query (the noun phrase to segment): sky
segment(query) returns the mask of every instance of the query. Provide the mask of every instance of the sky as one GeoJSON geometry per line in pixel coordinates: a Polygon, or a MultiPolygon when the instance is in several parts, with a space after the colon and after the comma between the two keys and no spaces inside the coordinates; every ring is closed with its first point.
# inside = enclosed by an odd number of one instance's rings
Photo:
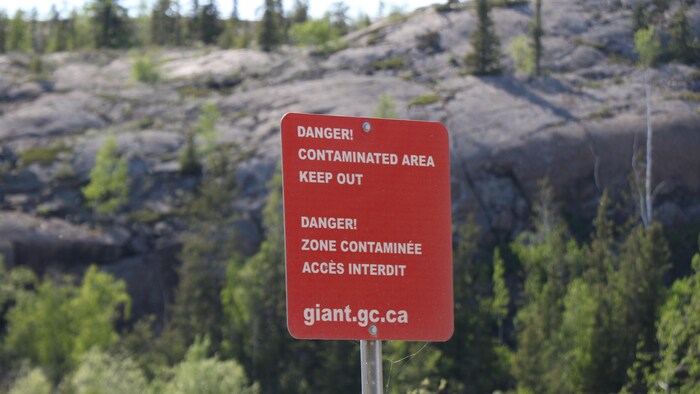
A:
{"type": "MultiPolygon", "coordinates": [[[[52,5],[55,4],[58,10],[64,15],[68,14],[72,9],[81,7],[88,1],[82,0],[0,0],[0,10],[4,9],[9,15],[13,15],[18,8],[28,11],[36,7],[40,18],[47,18],[52,5]]],[[[349,17],[356,17],[362,11],[371,16],[377,16],[379,0],[344,0],[350,8],[349,17]]],[[[385,14],[396,7],[406,11],[411,11],[417,8],[445,1],[435,0],[385,0],[385,14]]],[[[264,0],[238,0],[240,18],[247,19],[259,19],[261,12],[260,8],[264,0]]],[[[321,17],[337,0],[309,0],[311,17],[321,17]]],[[[121,4],[129,8],[129,15],[133,16],[138,13],[139,3],[143,1],[150,5],[156,0],[119,0],[121,4]]],[[[216,0],[218,6],[222,16],[228,16],[231,12],[233,0],[216,0]]],[[[291,9],[295,0],[284,0],[283,3],[286,10],[291,9]]],[[[186,11],[192,0],[179,0],[186,11]]],[[[205,2],[200,0],[200,4],[205,2]]]]}

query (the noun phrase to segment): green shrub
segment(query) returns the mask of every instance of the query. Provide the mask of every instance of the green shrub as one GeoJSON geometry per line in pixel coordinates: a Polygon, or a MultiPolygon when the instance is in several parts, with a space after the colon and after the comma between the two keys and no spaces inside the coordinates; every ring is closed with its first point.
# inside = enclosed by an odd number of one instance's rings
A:
{"type": "Polygon", "coordinates": [[[378,60],[372,63],[371,67],[375,70],[400,70],[405,68],[405,63],[403,58],[397,56],[389,58],[386,59],[378,60]]]}
{"type": "Polygon", "coordinates": [[[34,368],[32,369],[27,369],[21,372],[10,388],[9,394],[50,394],[53,387],[40,368],[34,368]]]}
{"type": "Polygon", "coordinates": [[[7,330],[3,349],[9,360],[26,359],[44,368],[55,383],[80,362],[82,355],[95,346],[104,349],[114,344],[119,339],[113,323],[121,316],[129,318],[131,301],[126,291],[125,281],[115,279],[110,274],[99,272],[94,265],[87,270],[80,287],[71,284],[71,278],[63,278],[66,283],[56,283],[50,278],[45,278],[34,293],[24,295],[16,298],[16,303],[7,314],[7,330]]]}
{"type": "Polygon", "coordinates": [[[375,117],[382,118],[398,118],[398,115],[394,98],[388,95],[382,95],[376,111],[375,113],[375,117]]]}
{"type": "Polygon", "coordinates": [[[614,112],[610,106],[608,105],[603,105],[595,112],[590,115],[590,118],[596,120],[610,118],[614,116],[614,112]]]}
{"type": "Polygon", "coordinates": [[[528,37],[524,35],[518,35],[511,40],[510,45],[510,52],[515,64],[516,71],[530,75],[532,75],[535,71],[535,65],[534,50],[528,41],[528,37]]]}
{"type": "Polygon", "coordinates": [[[257,384],[249,386],[245,373],[242,367],[234,361],[222,361],[216,358],[205,358],[210,344],[209,340],[205,338],[204,340],[196,340],[188,350],[184,360],[173,369],[173,376],[165,385],[164,393],[177,394],[222,394],[229,393],[252,394],[260,392],[257,384]]]}
{"type": "Polygon", "coordinates": [[[332,41],[337,40],[338,36],[332,25],[329,17],[324,17],[324,18],[312,20],[307,20],[306,22],[293,25],[289,32],[293,43],[300,46],[326,46],[331,45],[332,41]]]}
{"type": "Polygon", "coordinates": [[[132,57],[132,76],[137,81],[152,84],[157,82],[160,78],[159,65],[152,54],[148,53],[144,53],[142,54],[134,54],[132,57]]]}
{"type": "Polygon", "coordinates": [[[62,145],[52,145],[54,146],[37,147],[26,149],[19,154],[20,159],[22,166],[27,166],[33,163],[37,163],[43,165],[47,165],[51,164],[56,160],[58,155],[61,153],[69,150],[68,148],[62,145]]]}
{"type": "Polygon", "coordinates": [[[182,148],[179,162],[180,166],[180,172],[184,175],[200,175],[202,172],[202,167],[197,152],[193,133],[189,133],[182,148]]]}
{"type": "Polygon", "coordinates": [[[439,101],[440,97],[436,94],[427,94],[429,95],[425,95],[417,97],[416,97],[409,102],[409,105],[413,106],[416,105],[428,105],[433,104],[439,101]]]}
{"type": "Polygon", "coordinates": [[[148,384],[142,372],[134,361],[127,357],[116,357],[93,348],[83,356],[77,369],[70,379],[70,385],[75,394],[91,394],[95,393],[106,394],[137,393],[145,393],[148,389],[148,384]]]}
{"type": "Polygon", "coordinates": [[[95,165],[90,174],[90,183],[82,189],[83,194],[87,200],[88,205],[92,207],[101,213],[113,213],[128,202],[129,186],[128,163],[125,157],[119,157],[117,153],[117,142],[113,135],[106,139],[104,144],[97,154],[95,165]]]}

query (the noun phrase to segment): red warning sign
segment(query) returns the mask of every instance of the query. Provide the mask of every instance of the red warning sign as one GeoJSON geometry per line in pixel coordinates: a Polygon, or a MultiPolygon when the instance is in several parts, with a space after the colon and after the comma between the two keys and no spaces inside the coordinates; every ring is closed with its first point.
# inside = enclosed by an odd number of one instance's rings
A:
{"type": "Polygon", "coordinates": [[[289,113],[282,120],[282,166],[283,172],[288,330],[297,339],[397,340],[444,341],[451,337],[453,330],[452,254],[449,145],[447,131],[442,123],[289,113]]]}

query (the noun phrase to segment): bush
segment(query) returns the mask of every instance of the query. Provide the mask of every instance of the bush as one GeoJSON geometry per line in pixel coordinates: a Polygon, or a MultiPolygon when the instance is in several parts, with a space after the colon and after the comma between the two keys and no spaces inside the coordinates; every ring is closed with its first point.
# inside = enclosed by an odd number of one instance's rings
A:
{"type": "Polygon", "coordinates": [[[160,79],[159,66],[155,60],[153,55],[149,53],[145,53],[141,54],[134,54],[132,58],[132,76],[137,81],[151,84],[156,82],[160,79]]]}
{"type": "Polygon", "coordinates": [[[65,146],[59,145],[30,148],[23,151],[19,154],[22,165],[27,166],[33,163],[37,163],[43,165],[47,165],[52,164],[60,153],[69,150],[65,146]]]}
{"type": "Polygon", "coordinates": [[[338,36],[332,26],[329,18],[325,16],[325,18],[313,20],[309,20],[303,23],[293,25],[290,31],[290,35],[293,43],[302,46],[308,46],[312,45],[319,46],[326,46],[338,38],[338,36]]]}
{"type": "Polygon", "coordinates": [[[70,386],[76,394],[87,394],[98,393],[102,394],[143,393],[147,392],[148,384],[143,374],[134,361],[127,357],[121,358],[113,356],[93,348],[82,357],[80,364],[70,380],[70,386]]]}
{"type": "Polygon", "coordinates": [[[388,95],[382,95],[376,111],[375,116],[379,118],[398,118],[398,115],[394,98],[388,95]]]}
{"type": "Polygon", "coordinates": [[[127,159],[123,157],[119,158],[117,154],[117,143],[115,137],[111,136],[106,139],[104,144],[97,154],[95,165],[90,174],[90,183],[82,189],[83,194],[87,200],[89,206],[95,208],[98,212],[105,213],[113,213],[128,202],[129,185],[128,166],[127,159]]]}
{"type": "Polygon", "coordinates": [[[35,368],[33,369],[26,369],[22,371],[9,390],[9,394],[50,394],[53,387],[40,368],[35,368]]]}
{"type": "Polygon", "coordinates": [[[413,106],[416,105],[428,105],[433,104],[439,101],[440,97],[436,94],[427,94],[429,95],[425,95],[417,97],[416,97],[409,102],[409,105],[413,106]]]}
{"type": "Polygon", "coordinates": [[[403,58],[397,56],[386,59],[378,60],[372,63],[371,67],[375,70],[399,70],[405,68],[405,63],[403,58]]]}
{"type": "Polygon", "coordinates": [[[514,37],[510,43],[510,52],[515,64],[516,71],[532,75],[535,71],[535,65],[534,52],[532,46],[529,44],[528,39],[525,35],[519,35],[514,37]]]}
{"type": "Polygon", "coordinates": [[[257,384],[249,386],[243,368],[234,361],[222,361],[215,358],[204,358],[210,344],[209,340],[205,338],[204,340],[196,340],[188,350],[184,360],[173,369],[173,378],[166,383],[164,392],[172,394],[207,394],[228,393],[253,394],[259,392],[257,384]]]}

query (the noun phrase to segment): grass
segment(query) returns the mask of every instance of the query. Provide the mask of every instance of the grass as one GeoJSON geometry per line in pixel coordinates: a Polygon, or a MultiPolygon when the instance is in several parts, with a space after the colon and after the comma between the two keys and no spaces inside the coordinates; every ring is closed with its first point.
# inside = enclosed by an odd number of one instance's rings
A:
{"type": "Polygon", "coordinates": [[[405,68],[406,66],[403,58],[397,56],[389,58],[386,59],[378,60],[372,63],[371,67],[375,70],[400,70],[405,68]]]}
{"type": "Polygon", "coordinates": [[[686,101],[696,102],[700,102],[700,93],[696,92],[686,91],[687,92],[682,92],[679,96],[680,99],[686,101]]]}
{"type": "Polygon", "coordinates": [[[595,112],[590,115],[590,119],[594,120],[598,120],[602,119],[611,118],[614,116],[614,112],[611,107],[607,105],[603,105],[595,112]]]}
{"type": "Polygon", "coordinates": [[[56,160],[58,155],[63,152],[69,151],[69,148],[62,145],[51,145],[53,146],[38,147],[30,148],[21,152],[19,155],[22,166],[25,167],[33,163],[37,163],[41,165],[47,165],[51,164],[56,160]]]}
{"type": "Polygon", "coordinates": [[[410,106],[423,105],[428,105],[433,104],[439,101],[440,97],[436,94],[426,94],[428,95],[419,96],[412,99],[409,103],[410,106]]]}
{"type": "Polygon", "coordinates": [[[191,97],[200,98],[206,97],[214,93],[214,90],[209,88],[196,86],[183,86],[184,87],[175,88],[179,95],[183,96],[187,96],[191,97]]]}
{"type": "Polygon", "coordinates": [[[150,209],[141,209],[132,212],[128,214],[128,218],[130,221],[137,222],[143,224],[153,224],[161,220],[164,216],[163,214],[150,209]]]}

